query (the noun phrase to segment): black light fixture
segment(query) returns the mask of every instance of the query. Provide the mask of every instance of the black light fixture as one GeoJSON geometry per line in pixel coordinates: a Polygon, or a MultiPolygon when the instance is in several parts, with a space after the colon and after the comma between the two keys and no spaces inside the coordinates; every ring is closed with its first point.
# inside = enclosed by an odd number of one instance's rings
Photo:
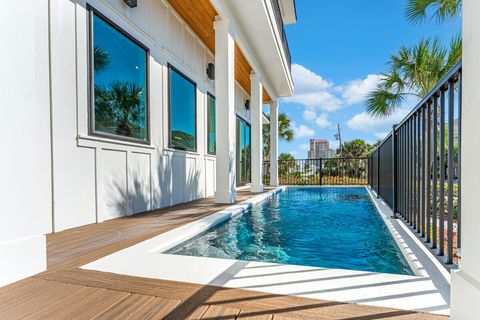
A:
{"type": "Polygon", "coordinates": [[[137,7],[137,0],[124,0],[124,1],[130,8],[134,8],[137,7]]]}
{"type": "Polygon", "coordinates": [[[208,63],[206,71],[208,78],[208,79],[213,80],[215,80],[215,67],[213,63],[208,63]]]}
{"type": "Polygon", "coordinates": [[[250,101],[248,98],[245,102],[245,106],[246,110],[249,110],[250,108],[250,101]]]}

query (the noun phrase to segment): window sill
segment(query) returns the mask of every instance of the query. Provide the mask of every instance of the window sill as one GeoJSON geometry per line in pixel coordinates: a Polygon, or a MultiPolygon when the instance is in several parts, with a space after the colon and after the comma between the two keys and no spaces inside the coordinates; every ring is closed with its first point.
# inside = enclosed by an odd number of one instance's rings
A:
{"type": "Polygon", "coordinates": [[[165,147],[163,150],[165,155],[173,154],[173,155],[177,154],[184,155],[201,156],[199,155],[201,154],[196,151],[192,151],[177,149],[172,148],[168,147],[165,147]]]}
{"type": "Polygon", "coordinates": [[[103,137],[96,136],[92,136],[78,135],[77,139],[78,143],[79,146],[92,147],[92,142],[96,142],[105,143],[124,146],[134,147],[144,149],[148,149],[152,150],[156,149],[156,147],[150,144],[146,144],[127,141],[121,140],[111,139],[103,137]]]}

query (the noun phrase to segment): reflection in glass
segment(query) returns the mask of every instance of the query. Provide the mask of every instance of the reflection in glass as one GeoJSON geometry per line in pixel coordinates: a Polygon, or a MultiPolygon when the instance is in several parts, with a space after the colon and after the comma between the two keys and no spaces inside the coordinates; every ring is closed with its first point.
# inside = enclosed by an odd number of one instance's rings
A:
{"type": "Polygon", "coordinates": [[[245,179],[244,177],[245,182],[251,182],[251,139],[250,134],[251,128],[249,124],[245,123],[245,144],[244,148],[245,158],[245,179]]]}
{"type": "Polygon", "coordinates": [[[244,123],[241,119],[237,118],[236,121],[236,168],[237,184],[243,184],[244,170],[244,156],[242,152],[243,148],[243,144],[244,134],[243,136],[244,128],[243,123],[244,123]]]}
{"type": "Polygon", "coordinates": [[[236,135],[237,141],[236,158],[237,184],[243,184],[251,182],[251,141],[250,132],[251,128],[249,124],[244,121],[243,119],[237,118],[236,123],[236,135]]]}
{"type": "Polygon", "coordinates": [[[148,139],[147,134],[148,130],[147,117],[146,87],[147,71],[147,50],[135,42],[93,12],[92,34],[93,38],[93,65],[94,111],[93,132],[128,137],[145,141],[148,139]]]}
{"type": "Polygon", "coordinates": [[[207,152],[210,154],[215,154],[216,152],[216,139],[215,132],[216,128],[215,117],[215,99],[212,95],[208,94],[207,97],[207,148],[208,146],[207,152]]]}
{"type": "Polygon", "coordinates": [[[194,83],[189,80],[170,66],[169,70],[170,82],[170,147],[185,150],[196,150],[196,127],[195,123],[196,119],[196,87],[194,83]]]}

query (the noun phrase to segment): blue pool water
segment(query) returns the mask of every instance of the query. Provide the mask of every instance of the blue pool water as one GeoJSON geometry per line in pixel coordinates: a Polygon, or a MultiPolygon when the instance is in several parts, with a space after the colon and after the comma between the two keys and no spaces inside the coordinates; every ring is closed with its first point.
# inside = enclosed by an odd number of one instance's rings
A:
{"type": "Polygon", "coordinates": [[[184,255],[291,264],[332,268],[337,268],[399,274],[413,274],[364,188],[287,188],[287,189],[256,205],[252,209],[201,234],[171,249],[167,253],[184,255]]]}

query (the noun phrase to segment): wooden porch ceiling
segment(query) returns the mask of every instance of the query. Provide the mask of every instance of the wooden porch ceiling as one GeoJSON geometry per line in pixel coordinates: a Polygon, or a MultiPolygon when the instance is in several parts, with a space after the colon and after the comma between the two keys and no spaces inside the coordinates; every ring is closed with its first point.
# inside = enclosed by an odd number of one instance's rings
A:
{"type": "MultiPolygon", "coordinates": [[[[213,26],[217,12],[209,0],[168,0],[169,3],[188,25],[213,53],[215,53],[215,32],[213,26]]],[[[235,43],[235,78],[245,91],[250,94],[250,76],[252,69],[250,65],[237,43],[235,43]]],[[[263,102],[266,103],[271,101],[271,99],[264,87],[263,92],[263,102]]]]}

